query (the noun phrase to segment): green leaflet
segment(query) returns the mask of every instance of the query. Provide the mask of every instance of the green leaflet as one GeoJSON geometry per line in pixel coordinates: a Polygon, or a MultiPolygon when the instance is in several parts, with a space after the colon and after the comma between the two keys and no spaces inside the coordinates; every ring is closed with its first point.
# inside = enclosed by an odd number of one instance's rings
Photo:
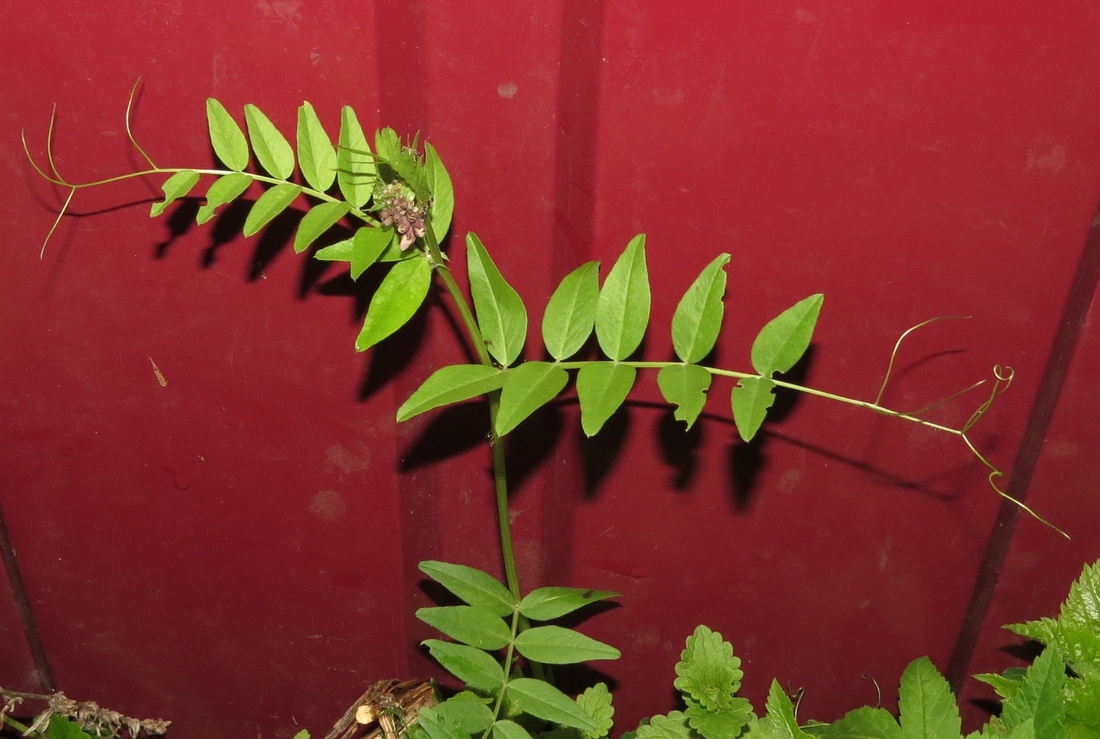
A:
{"type": "Polygon", "coordinates": [[[1063,692],[1066,681],[1065,665],[1062,661],[1056,647],[1047,646],[1026,671],[1023,681],[1011,697],[1004,701],[1001,718],[1009,732],[1032,720],[1035,739],[1061,739],[1065,736],[1066,708],[1063,703],[1063,692]]]}
{"type": "Polygon", "coordinates": [[[399,329],[415,314],[427,296],[431,281],[431,267],[424,258],[396,263],[389,271],[372,298],[361,330],[356,342],[356,351],[363,351],[373,346],[399,329]]]}
{"type": "Polygon", "coordinates": [[[473,647],[432,639],[422,642],[429,650],[432,656],[449,672],[457,677],[473,689],[492,692],[499,691],[504,683],[504,673],[499,663],[485,652],[473,647]]]}
{"type": "Polygon", "coordinates": [[[554,292],[545,310],[542,325],[543,340],[549,354],[557,361],[562,361],[579,351],[592,333],[600,293],[598,279],[599,262],[593,261],[582,265],[564,278],[554,292]]]}
{"type": "Polygon", "coordinates": [[[509,698],[517,702],[525,712],[542,719],[586,731],[596,731],[597,726],[593,719],[575,702],[559,690],[546,682],[530,678],[517,678],[509,681],[507,685],[507,693],[509,698]]]}
{"type": "Polygon", "coordinates": [[[614,709],[612,705],[612,697],[605,684],[601,682],[588,688],[576,698],[576,703],[597,723],[597,731],[585,733],[586,739],[597,739],[608,735],[613,725],[614,709]]]}
{"type": "Polygon", "coordinates": [[[495,367],[462,364],[443,367],[432,374],[402,405],[397,412],[397,420],[400,422],[432,409],[483,395],[502,386],[505,380],[505,373],[495,367]]]}
{"type": "Polygon", "coordinates": [[[435,148],[429,143],[425,142],[425,174],[430,195],[431,203],[429,214],[429,222],[437,244],[442,242],[450,226],[455,202],[452,181],[435,148]]]}
{"type": "Polygon", "coordinates": [[[372,196],[377,176],[377,167],[364,134],[353,109],[349,106],[344,106],[341,111],[341,123],[337,156],[337,179],[340,190],[345,200],[356,208],[362,208],[372,196]]]}
{"type": "Polygon", "coordinates": [[[468,692],[463,691],[431,709],[435,713],[455,723],[467,732],[471,733],[483,731],[491,725],[494,717],[491,709],[487,706],[476,696],[468,692]]]}
{"type": "Polygon", "coordinates": [[[293,173],[295,165],[293,149],[282,134],[259,108],[252,104],[246,104],[244,108],[247,128],[256,157],[263,169],[276,179],[288,180],[293,173]]]}
{"type": "Polygon", "coordinates": [[[494,578],[486,573],[468,566],[435,561],[424,561],[418,564],[420,570],[470,605],[482,607],[501,617],[511,615],[515,606],[515,602],[507,588],[494,578]]]}
{"type": "Polygon", "coordinates": [[[1045,618],[1023,624],[1010,625],[1005,627],[1015,633],[1057,647],[1061,655],[1078,674],[1089,672],[1100,675],[1100,561],[1091,565],[1085,565],[1080,576],[1071,586],[1067,598],[1060,608],[1060,616],[1056,619],[1045,618]]]}
{"type": "Polygon", "coordinates": [[[731,403],[735,424],[743,441],[748,442],[756,435],[775,399],[773,392],[776,384],[770,379],[755,377],[741,378],[731,394],[731,403]]]}
{"type": "Polygon", "coordinates": [[[673,418],[687,423],[689,430],[704,408],[707,398],[707,392],[712,380],[711,374],[705,369],[695,364],[665,366],[660,370],[657,377],[658,385],[666,401],[676,406],[673,418]]]}
{"type": "Polygon", "coordinates": [[[337,155],[328,136],[310,103],[304,102],[298,111],[297,142],[299,166],[303,176],[310,187],[319,192],[325,192],[331,187],[336,177],[337,163],[337,155]]]}
{"type": "Polygon", "coordinates": [[[216,155],[229,169],[239,172],[247,167],[249,159],[249,151],[248,144],[243,132],[221,103],[213,98],[208,98],[206,104],[207,116],[210,139],[216,155]]]}
{"type": "Polygon", "coordinates": [[[821,739],[903,739],[901,729],[896,720],[886,709],[864,706],[851,711],[834,723],[816,728],[813,734],[821,739]]]}
{"type": "Polygon", "coordinates": [[[200,207],[196,215],[196,223],[204,224],[213,218],[218,207],[232,201],[245,192],[253,181],[252,177],[242,173],[237,172],[221,177],[213,182],[206,193],[206,204],[200,207]]]}
{"type": "Polygon", "coordinates": [[[656,715],[651,718],[649,724],[639,726],[636,732],[635,739],[694,739],[683,711],[672,711],[665,715],[656,715]]]}
{"type": "Polygon", "coordinates": [[[766,734],[782,739],[809,739],[809,735],[798,726],[793,706],[789,697],[782,689],[777,681],[773,678],[766,701],[767,716],[760,721],[767,726],[766,734]]]}
{"type": "Polygon", "coordinates": [[[441,710],[443,704],[434,707],[424,708],[418,711],[416,723],[406,727],[405,736],[409,739],[470,739],[469,729],[461,725],[446,711],[441,710]]]}
{"type": "Polygon", "coordinates": [[[508,367],[517,359],[525,344],[527,327],[527,315],[522,300],[513,288],[505,281],[476,234],[469,232],[467,236],[467,265],[470,287],[479,327],[490,355],[503,367],[508,367]]]}
{"type": "Polygon", "coordinates": [[[699,703],[705,710],[712,711],[729,707],[741,683],[744,673],[740,670],[741,660],[734,656],[732,644],[723,640],[721,634],[701,624],[687,640],[680,660],[674,668],[678,676],[673,683],[676,688],[699,703]]]}
{"type": "Polygon", "coordinates": [[[293,739],[310,739],[310,735],[308,730],[302,729],[294,735],[293,739]]]}
{"type": "Polygon", "coordinates": [[[587,590],[581,588],[563,587],[555,587],[538,588],[524,596],[519,605],[520,613],[530,619],[540,621],[556,619],[592,603],[609,598],[620,597],[619,593],[609,591],[587,590]]]}
{"type": "Polygon", "coordinates": [[[612,360],[624,360],[638,348],[644,336],[648,324],[651,300],[644,246],[646,235],[640,234],[631,240],[610,271],[600,292],[595,317],[595,329],[599,344],[604,353],[612,360]]]}
{"type": "Polygon", "coordinates": [[[297,230],[293,247],[296,254],[304,251],[322,234],[343,218],[350,211],[351,205],[345,202],[325,202],[312,207],[303,218],[297,230]]]}
{"type": "Polygon", "coordinates": [[[445,607],[423,608],[416,611],[416,617],[457,641],[484,650],[493,650],[502,648],[508,644],[511,639],[511,631],[501,617],[488,610],[474,606],[443,606],[445,607]]]}
{"type": "Polygon", "coordinates": [[[899,690],[899,703],[900,723],[904,739],[959,739],[961,735],[961,720],[956,702],[947,682],[926,656],[912,662],[903,672],[899,690]]]}
{"type": "Polygon", "coordinates": [[[246,219],[243,229],[244,236],[250,237],[256,234],[272,220],[281,213],[297,198],[301,191],[299,185],[289,184],[278,184],[267,190],[260,196],[252,207],[246,219]]]}
{"type": "Polygon", "coordinates": [[[386,127],[376,131],[375,138],[375,149],[377,157],[382,161],[389,163],[394,161],[399,158],[401,151],[401,146],[399,136],[392,128],[386,127]]]}
{"type": "Polygon", "coordinates": [[[713,349],[721,327],[724,309],[722,300],[726,285],[726,274],[723,268],[730,260],[730,254],[722,253],[707,266],[692,284],[679,303],[672,319],[672,341],[677,355],[683,362],[698,363],[713,349]]]}
{"type": "Polygon", "coordinates": [[[799,302],[786,310],[770,322],[760,331],[753,344],[751,351],[751,362],[757,373],[767,378],[776,372],[787,372],[795,365],[808,348],[823,300],[823,294],[815,294],[799,302]]]}
{"type": "Polygon", "coordinates": [[[729,739],[740,736],[745,725],[753,716],[751,703],[745,698],[734,698],[729,707],[716,711],[708,711],[699,704],[689,699],[685,700],[687,707],[684,713],[690,726],[706,739],[729,739]]]}
{"type": "Polygon", "coordinates": [[[593,362],[583,365],[578,374],[576,382],[577,394],[581,410],[581,423],[584,433],[590,437],[596,434],[610,417],[623,403],[634,383],[637,373],[634,367],[613,362],[593,362]]]}
{"type": "Polygon", "coordinates": [[[49,739],[91,739],[90,735],[82,729],[80,725],[74,720],[68,717],[54,713],[49,718],[48,728],[46,734],[49,739]]]}
{"type": "Polygon", "coordinates": [[[572,664],[595,660],[612,660],[621,657],[619,650],[571,629],[550,625],[530,628],[518,634],[514,641],[516,650],[528,659],[545,664],[572,664]]]}
{"type": "Polygon", "coordinates": [[[531,735],[521,726],[513,721],[506,719],[502,719],[493,723],[492,730],[493,739],[532,739],[531,735]]]}
{"type": "Polygon", "coordinates": [[[495,430],[498,436],[504,436],[540,407],[556,397],[568,382],[568,373],[556,365],[539,361],[529,361],[508,372],[502,389],[495,430]]]}
{"type": "MultiPolygon", "coordinates": [[[[353,246],[350,271],[352,279],[356,280],[370,266],[381,259],[387,248],[394,245],[396,241],[395,231],[391,228],[383,228],[363,227],[358,230],[353,238],[353,246]]],[[[415,251],[409,253],[415,256],[415,251]]]]}
{"type": "Polygon", "coordinates": [[[198,181],[200,177],[198,173],[191,170],[184,170],[174,174],[166,180],[162,186],[165,196],[164,201],[155,203],[151,206],[150,217],[155,217],[161,215],[169,205],[179,198],[186,196],[198,181]]]}

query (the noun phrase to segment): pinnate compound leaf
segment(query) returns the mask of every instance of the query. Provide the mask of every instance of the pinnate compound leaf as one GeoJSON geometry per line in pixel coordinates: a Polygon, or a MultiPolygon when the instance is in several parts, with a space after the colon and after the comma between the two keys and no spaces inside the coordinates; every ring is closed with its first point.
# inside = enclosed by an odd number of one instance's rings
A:
{"type": "Polygon", "coordinates": [[[683,362],[694,363],[701,361],[713,348],[720,330],[724,311],[722,300],[726,285],[726,274],[723,268],[730,260],[730,254],[722,253],[710,263],[696,279],[682,298],[673,316],[672,323],[672,341],[677,355],[683,362]]]}
{"type": "Polygon", "coordinates": [[[487,653],[474,647],[430,639],[423,642],[433,657],[449,672],[475,690],[495,692],[500,690],[504,682],[504,673],[499,663],[487,653]]]}
{"type": "Polygon", "coordinates": [[[337,156],[330,139],[310,103],[304,102],[298,111],[297,142],[299,165],[303,176],[311,188],[320,192],[325,192],[331,187],[336,177],[337,163],[337,156]]]}
{"type": "Polygon", "coordinates": [[[468,733],[482,732],[493,723],[493,712],[479,697],[467,691],[463,691],[431,709],[435,713],[456,724],[468,733]]]}
{"type": "Polygon", "coordinates": [[[768,410],[774,402],[775,397],[773,393],[776,384],[770,379],[755,377],[741,378],[731,394],[732,410],[736,427],[743,441],[748,442],[753,439],[765,419],[768,410]]]}
{"type": "Polygon", "coordinates": [[[489,574],[468,566],[428,560],[419,563],[419,569],[469,605],[480,607],[500,617],[509,616],[517,604],[505,586],[489,574]]]}
{"type": "Polygon", "coordinates": [[[164,201],[155,203],[151,206],[150,217],[155,217],[161,215],[171,203],[180,198],[186,196],[198,181],[200,177],[197,172],[190,170],[184,170],[174,174],[166,180],[162,187],[165,194],[164,201]]]}
{"type": "Polygon", "coordinates": [[[701,624],[686,641],[686,645],[675,668],[677,676],[673,685],[708,711],[722,710],[732,705],[735,694],[739,688],[744,673],[740,670],[741,660],[734,656],[732,644],[723,640],[721,633],[713,631],[701,624]]]}
{"type": "Polygon", "coordinates": [[[529,361],[508,372],[502,390],[496,425],[497,436],[504,436],[539,408],[554,399],[565,387],[568,382],[568,373],[556,365],[539,361],[529,361]]]}
{"type": "Polygon", "coordinates": [[[666,401],[676,406],[674,413],[674,419],[686,422],[689,430],[704,408],[707,398],[707,393],[712,381],[711,374],[704,368],[694,364],[685,365],[670,365],[662,368],[657,375],[658,385],[666,401]]]}
{"type": "Polygon", "coordinates": [[[620,594],[610,591],[590,590],[568,587],[552,586],[537,589],[524,596],[519,605],[520,613],[531,620],[542,621],[554,619],[575,611],[589,604],[610,598],[619,597],[620,594]]]}
{"type": "Polygon", "coordinates": [[[522,711],[538,718],[585,731],[597,731],[596,722],[575,702],[555,687],[541,680],[529,678],[516,678],[507,683],[507,694],[509,698],[519,704],[522,711]]]}
{"type": "Polygon", "coordinates": [[[450,227],[455,201],[452,181],[435,148],[429,143],[425,142],[425,174],[430,195],[431,203],[429,214],[429,222],[437,243],[441,243],[450,227]]]}
{"type": "Polygon", "coordinates": [[[341,124],[337,157],[337,176],[339,188],[345,200],[356,208],[360,208],[368,202],[372,196],[377,176],[377,167],[360,124],[353,109],[349,106],[343,106],[341,113],[341,124]]]}
{"type": "Polygon", "coordinates": [[[885,709],[868,706],[864,706],[851,711],[840,719],[828,725],[817,727],[812,734],[820,739],[903,739],[902,731],[895,718],[885,709]]]}
{"type": "Polygon", "coordinates": [[[743,698],[734,698],[729,706],[719,711],[708,711],[701,705],[690,700],[686,700],[687,706],[685,712],[689,725],[698,733],[706,739],[736,739],[742,732],[746,724],[752,717],[752,707],[750,702],[743,698]]]}
{"type": "Polygon", "coordinates": [[[248,166],[249,154],[248,144],[243,132],[222,104],[214,98],[208,98],[206,104],[207,116],[210,139],[216,155],[228,168],[237,172],[241,172],[248,166]]]}
{"type": "Polygon", "coordinates": [[[589,437],[594,436],[611,416],[623,403],[634,384],[637,372],[634,367],[613,362],[592,362],[582,366],[578,374],[576,383],[577,395],[581,410],[581,423],[584,433],[589,437]]]}
{"type": "Polygon", "coordinates": [[[644,337],[650,314],[651,297],[645,255],[645,234],[639,234],[631,240],[610,271],[600,292],[595,315],[595,330],[600,347],[609,358],[615,360],[624,360],[637,349],[644,337]]]}
{"type": "Polygon", "coordinates": [[[259,197],[252,207],[246,219],[243,229],[244,236],[251,237],[257,233],[282,212],[297,198],[301,191],[299,185],[289,184],[279,184],[268,189],[259,197]]]}
{"type": "Polygon", "coordinates": [[[506,719],[495,721],[492,726],[492,733],[493,739],[532,739],[531,735],[521,726],[513,721],[506,719]]]}
{"type": "Polygon", "coordinates": [[[899,690],[899,703],[900,723],[904,739],[959,739],[961,735],[961,719],[955,699],[947,682],[926,656],[912,662],[903,672],[899,690]]]}
{"type": "Polygon", "coordinates": [[[293,249],[297,254],[304,251],[322,234],[342,219],[350,210],[351,206],[345,202],[325,202],[312,207],[303,218],[296,233],[293,249]]]}
{"type": "Polygon", "coordinates": [[[420,307],[428,293],[431,281],[431,267],[424,258],[396,263],[387,274],[372,298],[361,330],[356,342],[356,351],[364,351],[392,334],[407,323],[420,307]]]}
{"type": "Polygon", "coordinates": [[[469,232],[467,236],[467,264],[470,287],[479,328],[486,343],[489,354],[504,367],[511,365],[518,357],[525,343],[527,327],[527,313],[520,296],[504,279],[476,234],[469,232]]]}
{"type": "Polygon", "coordinates": [[[494,367],[462,364],[443,367],[432,374],[397,411],[397,421],[403,421],[432,409],[483,395],[502,386],[506,376],[504,372],[494,367]]]}
{"type": "Polygon", "coordinates": [[[295,161],[292,147],[282,134],[259,108],[251,103],[244,106],[246,123],[253,150],[260,164],[272,177],[283,180],[288,180],[294,172],[295,161]]]}
{"type": "Polygon", "coordinates": [[[242,173],[236,172],[221,177],[212,183],[205,196],[207,202],[200,207],[196,215],[196,223],[204,224],[213,218],[217,208],[234,200],[246,191],[253,181],[252,177],[242,173]]]}
{"type": "Polygon", "coordinates": [[[593,261],[582,265],[564,278],[554,292],[545,310],[542,325],[543,340],[549,354],[557,361],[562,361],[579,351],[592,333],[600,293],[598,279],[599,262],[593,261]]]}
{"type": "Polygon", "coordinates": [[[769,378],[775,372],[787,372],[799,361],[809,346],[823,300],[823,294],[815,294],[796,303],[767,324],[759,333],[754,341],[751,351],[752,364],[758,374],[769,378]]]}
{"type": "Polygon", "coordinates": [[[1056,647],[1048,646],[1026,671],[1023,681],[1011,697],[1004,701],[1001,719],[1008,730],[1013,731],[1027,721],[1033,721],[1034,739],[1062,739],[1065,734],[1066,708],[1063,703],[1063,692],[1066,680],[1065,667],[1056,647]]]}
{"type": "Polygon", "coordinates": [[[614,708],[612,704],[612,696],[605,684],[601,682],[588,688],[576,698],[576,702],[593,720],[597,726],[596,731],[584,732],[585,739],[598,739],[608,735],[613,726],[614,708]]]}
{"type": "Polygon", "coordinates": [[[679,711],[672,711],[665,715],[652,716],[649,723],[638,727],[635,735],[636,739],[693,739],[685,714],[679,711]]]}
{"type": "Polygon", "coordinates": [[[515,639],[515,647],[523,656],[531,660],[545,664],[572,664],[594,660],[608,660],[617,659],[621,656],[619,650],[571,629],[552,625],[529,628],[519,633],[515,639]]]}
{"type": "Polygon", "coordinates": [[[422,608],[416,611],[417,618],[434,627],[444,634],[461,643],[486,650],[500,649],[507,645],[511,638],[511,630],[504,622],[501,617],[488,610],[475,606],[443,606],[445,607],[422,608]]]}

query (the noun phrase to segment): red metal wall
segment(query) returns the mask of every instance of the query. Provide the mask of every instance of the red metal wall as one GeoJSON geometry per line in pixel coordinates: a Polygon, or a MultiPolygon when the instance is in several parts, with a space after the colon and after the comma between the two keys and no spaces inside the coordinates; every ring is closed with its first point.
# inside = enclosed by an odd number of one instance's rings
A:
{"type": "MultiPolygon", "coordinates": [[[[240,211],[207,228],[144,216],[158,182],[81,192],[41,261],[37,253],[59,202],[23,159],[20,128],[40,161],[51,104],[57,102],[56,165],[72,180],[106,178],[137,165],[122,126],[127,90],[143,77],[134,133],[162,166],[208,166],[203,100],[215,95],[233,111],[254,102],[289,133],[300,101],[309,99],[334,133],[340,104],[353,104],[365,126],[388,125],[429,137],[447,163],[457,191],[452,260],[461,273],[463,233],[476,230],[536,318],[559,277],[588,258],[610,263],[633,234],[645,231],[655,299],[647,356],[669,357],[668,323],[679,296],[716,252],[732,253],[719,363],[745,369],[754,332],[777,312],[814,291],[827,294],[806,381],[825,390],[873,399],[897,334],[932,315],[973,315],[927,328],[907,342],[886,402],[910,410],[986,376],[995,362],[1014,366],[1018,378],[973,436],[999,466],[1010,470],[1047,372],[1056,335],[1074,283],[1100,190],[1100,8],[1073,0],[919,2],[658,2],[571,0],[525,3],[149,0],[94,3],[65,0],[0,8],[3,267],[0,280],[0,499],[58,687],[127,713],[173,719],[175,736],[290,736],[302,725],[320,733],[370,683],[382,677],[437,674],[414,644],[430,634],[410,614],[427,600],[414,564],[428,556],[498,570],[482,406],[476,404],[394,426],[394,409],[434,367],[462,356],[450,323],[438,310],[367,356],[351,351],[371,286],[305,262],[274,238],[239,238],[240,211]]],[[[572,405],[549,408],[510,439],[520,571],[525,587],[566,583],[622,591],[622,607],[595,616],[585,629],[623,649],[622,661],[597,667],[618,683],[619,731],[670,707],[670,683],[683,638],[701,621],[723,632],[745,661],[745,693],[759,704],[772,677],[807,691],[799,716],[829,720],[875,697],[872,675],[890,700],[904,664],[923,653],[946,668],[999,506],[980,467],[957,440],[826,401],[803,398],[751,448],[740,444],[727,416],[728,385],[716,385],[706,421],[685,438],[661,407],[635,404],[584,443],[572,405]]],[[[1071,542],[1021,518],[970,671],[1007,667],[999,624],[1050,614],[1085,561],[1100,557],[1100,506],[1095,495],[1099,338],[1086,320],[1027,501],[1074,536],[1071,542]]],[[[0,596],[0,686],[33,689],[35,672],[12,599],[0,596]]],[[[964,422],[977,398],[935,412],[946,423],[964,422]]],[[[642,397],[659,400],[653,377],[643,379],[642,397]]],[[[966,681],[964,699],[989,695],[966,681]]]]}

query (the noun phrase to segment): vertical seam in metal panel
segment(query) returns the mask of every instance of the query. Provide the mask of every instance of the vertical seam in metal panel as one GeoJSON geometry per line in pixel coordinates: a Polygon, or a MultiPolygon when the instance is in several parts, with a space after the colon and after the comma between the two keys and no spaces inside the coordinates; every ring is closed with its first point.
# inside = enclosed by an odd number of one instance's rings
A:
{"type": "Polygon", "coordinates": [[[20,616],[38,674],[40,685],[45,692],[52,693],[56,690],[47,656],[18,564],[15,552],[3,514],[2,508],[0,508],[0,550],[8,576],[13,598],[20,616]]]}
{"type": "MultiPolygon", "coordinates": [[[[1039,456],[1041,447],[1049,426],[1100,277],[1100,207],[1098,205],[1064,305],[1061,318],[1046,364],[1041,381],[1006,488],[1007,494],[1020,501],[1025,499],[1039,456]]],[[[1003,499],[983,556],[947,669],[947,678],[956,694],[966,674],[979,632],[997,583],[1020,511],[1019,507],[1003,499]]]]}

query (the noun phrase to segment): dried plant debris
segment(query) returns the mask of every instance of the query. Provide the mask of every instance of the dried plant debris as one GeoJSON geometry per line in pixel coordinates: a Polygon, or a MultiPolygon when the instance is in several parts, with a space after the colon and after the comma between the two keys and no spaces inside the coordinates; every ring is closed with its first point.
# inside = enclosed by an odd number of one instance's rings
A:
{"type": "Polygon", "coordinates": [[[5,690],[0,687],[0,696],[5,700],[0,712],[0,721],[24,700],[43,702],[47,704],[46,710],[37,715],[25,733],[41,732],[53,724],[55,717],[70,719],[84,730],[89,730],[93,736],[119,737],[123,730],[133,739],[137,739],[143,732],[148,736],[165,735],[171,722],[163,719],[137,719],[125,716],[115,711],[100,707],[94,702],[81,702],[70,699],[60,692],[50,695],[5,690]]]}

